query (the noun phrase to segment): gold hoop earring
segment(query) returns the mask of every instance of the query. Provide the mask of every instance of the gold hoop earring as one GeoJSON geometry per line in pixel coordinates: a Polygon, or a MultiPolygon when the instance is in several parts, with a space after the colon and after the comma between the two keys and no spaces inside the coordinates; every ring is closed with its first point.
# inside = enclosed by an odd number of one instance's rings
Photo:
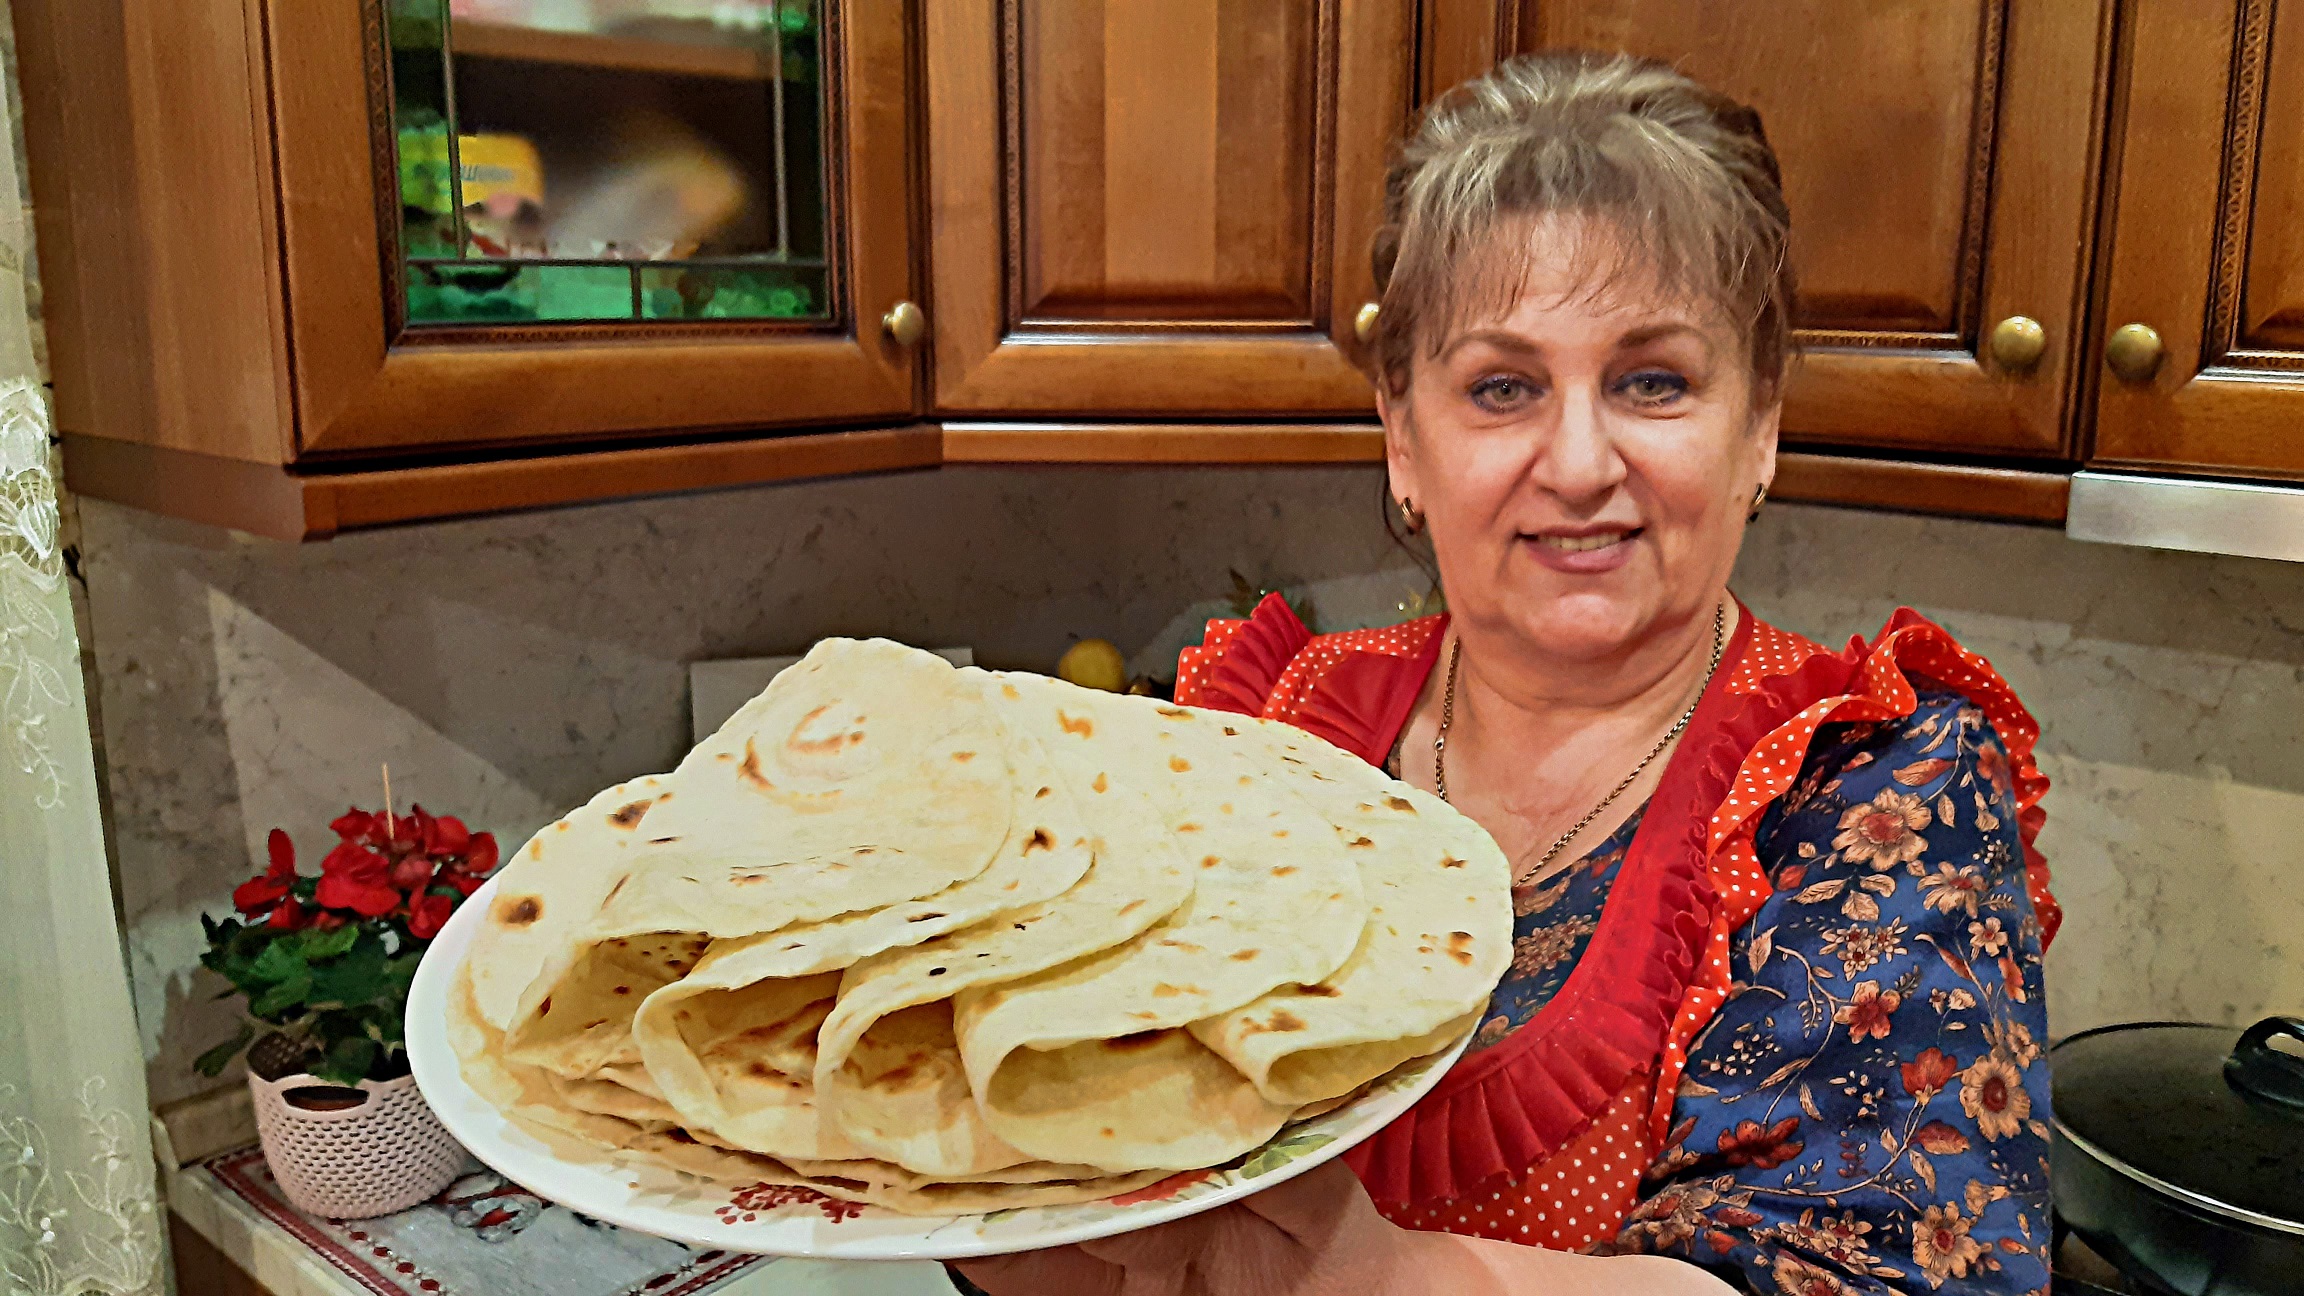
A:
{"type": "Polygon", "coordinates": [[[1762,482],[1757,486],[1748,514],[1748,522],[1756,520],[1760,514],[1768,493],[1768,483],[1762,482]]]}
{"type": "Polygon", "coordinates": [[[1420,534],[1424,529],[1426,522],[1425,515],[1414,507],[1412,501],[1403,498],[1396,500],[1396,505],[1400,512],[1404,528],[1409,535],[1420,534]]]}

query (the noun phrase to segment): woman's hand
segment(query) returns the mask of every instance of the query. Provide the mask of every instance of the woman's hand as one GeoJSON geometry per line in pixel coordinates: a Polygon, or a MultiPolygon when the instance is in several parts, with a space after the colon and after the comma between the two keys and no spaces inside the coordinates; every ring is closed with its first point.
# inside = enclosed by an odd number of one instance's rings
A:
{"type": "Polygon", "coordinates": [[[1470,1251],[1445,1235],[1414,1233],[1380,1217],[1358,1180],[1341,1161],[1334,1161],[1267,1191],[1184,1220],[1088,1243],[956,1264],[969,1279],[992,1296],[1325,1296],[1385,1296],[1389,1293],[1445,1291],[1473,1296],[1500,1290],[1470,1251]]]}
{"type": "Polygon", "coordinates": [[[1179,1221],[1080,1245],[958,1263],[961,1273],[991,1296],[1403,1296],[1443,1293],[1457,1296],[1731,1296],[1732,1289],[1708,1272],[1680,1261],[1653,1256],[1599,1258],[1448,1234],[1405,1230],[1380,1217],[1357,1178],[1338,1160],[1243,1200],[1179,1221]]]}

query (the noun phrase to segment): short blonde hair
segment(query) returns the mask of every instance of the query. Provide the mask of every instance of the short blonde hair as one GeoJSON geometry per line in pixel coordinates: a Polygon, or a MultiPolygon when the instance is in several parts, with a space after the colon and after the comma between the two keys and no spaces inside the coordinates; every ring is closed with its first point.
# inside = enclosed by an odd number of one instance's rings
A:
{"type": "Polygon", "coordinates": [[[1721,308],[1743,330],[1755,383],[1772,399],[1790,356],[1794,282],[1788,254],[1789,224],[1779,166],[1755,111],[1651,59],[1555,50],[1511,59],[1440,97],[1401,145],[1387,178],[1384,219],[1372,249],[1382,306],[1370,344],[1374,375],[1394,394],[1404,391],[1418,342],[1434,355],[1445,327],[1508,309],[1524,288],[1529,253],[1526,239],[1497,239],[1506,227],[1552,214],[1592,218],[1610,235],[1607,257],[1586,272],[1594,290],[1627,272],[1654,276],[1664,288],[1721,308]]]}

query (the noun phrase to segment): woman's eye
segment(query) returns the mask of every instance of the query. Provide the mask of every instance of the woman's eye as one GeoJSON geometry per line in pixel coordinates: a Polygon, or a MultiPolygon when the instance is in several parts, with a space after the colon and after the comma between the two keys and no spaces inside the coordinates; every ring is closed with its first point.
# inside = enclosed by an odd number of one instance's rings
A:
{"type": "Polygon", "coordinates": [[[1618,389],[1637,404],[1648,406],[1659,406],[1669,404],[1687,393],[1690,385],[1684,377],[1668,371],[1648,370],[1630,374],[1619,381],[1618,389]]]}
{"type": "Polygon", "coordinates": [[[1532,385],[1523,379],[1504,376],[1493,376],[1475,383],[1470,393],[1474,403],[1491,412],[1505,412],[1525,402],[1533,393],[1532,385]]]}

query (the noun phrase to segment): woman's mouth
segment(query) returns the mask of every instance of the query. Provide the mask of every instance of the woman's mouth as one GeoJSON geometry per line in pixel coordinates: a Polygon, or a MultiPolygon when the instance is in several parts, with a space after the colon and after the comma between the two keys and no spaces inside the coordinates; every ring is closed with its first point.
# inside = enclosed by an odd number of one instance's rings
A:
{"type": "Polygon", "coordinates": [[[1577,574],[1595,574],[1613,570],[1628,560],[1632,552],[1631,542],[1643,533],[1644,528],[1610,528],[1575,533],[1548,532],[1522,536],[1533,554],[1541,564],[1554,570],[1577,574]]]}

